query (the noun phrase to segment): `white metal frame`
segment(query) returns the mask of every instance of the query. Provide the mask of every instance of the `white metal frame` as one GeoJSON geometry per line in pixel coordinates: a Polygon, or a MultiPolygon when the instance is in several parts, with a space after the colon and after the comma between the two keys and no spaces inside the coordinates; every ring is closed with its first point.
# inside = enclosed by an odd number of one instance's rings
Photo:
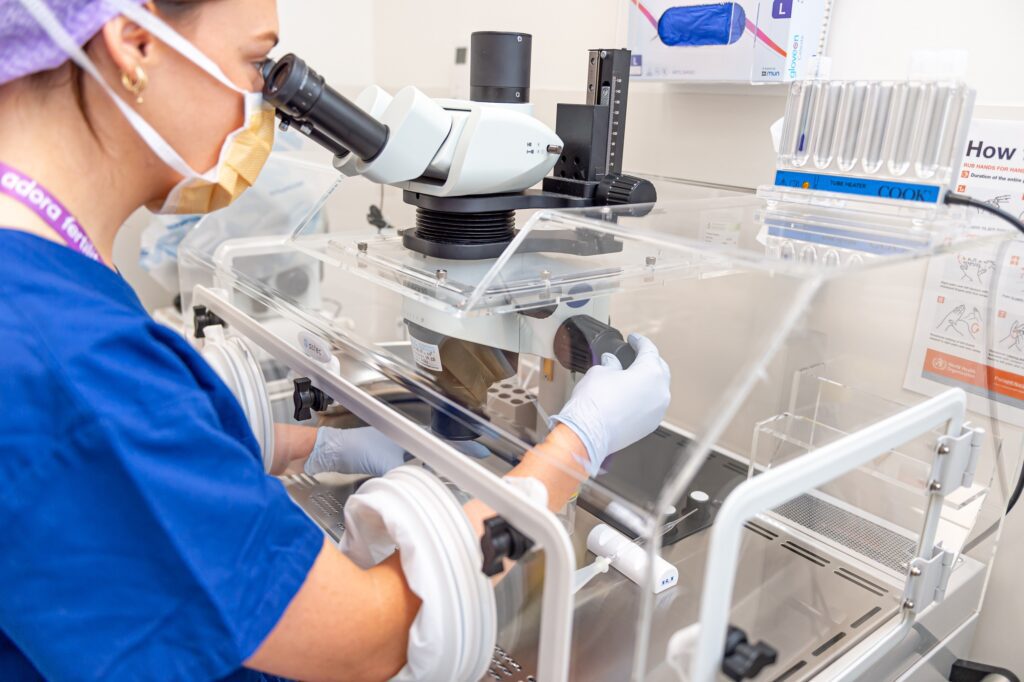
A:
{"type": "MultiPolygon", "coordinates": [[[[904,638],[914,623],[916,614],[942,597],[948,573],[941,568],[949,562],[948,553],[933,545],[944,496],[962,482],[968,482],[973,474],[972,457],[980,446],[982,431],[964,429],[966,394],[960,389],[951,389],[941,394],[746,481],[726,499],[713,526],[705,574],[716,578],[706,582],[703,591],[697,640],[689,667],[689,682],[712,682],[717,676],[724,650],[744,524],[758,514],[770,510],[868,463],[910,440],[946,425],[946,434],[938,448],[930,487],[924,527],[921,532],[917,557],[908,568],[908,581],[900,622],[878,641],[876,645],[848,664],[834,679],[845,681],[858,678],[904,638]],[[956,461],[964,460],[964,471],[954,472],[947,461],[952,453],[956,461]],[[968,452],[965,457],[963,448],[951,448],[962,443],[968,452]],[[907,595],[919,595],[916,602],[907,595]]],[[[669,644],[668,658],[681,670],[686,666],[679,658],[685,654],[687,631],[683,629],[669,644]]]]}
{"type": "Polygon", "coordinates": [[[534,540],[544,551],[545,580],[543,589],[538,660],[538,679],[554,682],[568,679],[572,635],[574,600],[573,585],[576,563],[571,541],[564,527],[553,513],[523,499],[522,495],[496,475],[462,454],[424,428],[344,378],[330,367],[307,356],[297,344],[283,340],[230,302],[223,291],[197,285],[192,303],[206,306],[238,333],[259,346],[280,362],[306,375],[322,390],[353,413],[459,486],[484,502],[518,529],[534,540]]]}

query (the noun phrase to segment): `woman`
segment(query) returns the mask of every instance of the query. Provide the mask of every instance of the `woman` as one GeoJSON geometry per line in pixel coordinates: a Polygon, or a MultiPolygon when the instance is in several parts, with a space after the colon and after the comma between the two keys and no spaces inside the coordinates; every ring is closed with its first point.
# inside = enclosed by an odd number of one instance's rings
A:
{"type": "MultiPolygon", "coordinates": [[[[127,217],[141,205],[163,212],[206,212],[226,205],[251,183],[269,151],[272,113],[259,103],[260,65],[278,39],[275,0],[94,0],[0,0],[0,353],[0,397],[0,676],[4,679],[247,679],[267,674],[306,679],[385,679],[403,668],[409,628],[421,603],[405,582],[397,555],[369,570],[357,569],[289,500],[280,482],[263,474],[258,449],[238,404],[208,366],[182,339],[152,321],[110,263],[115,236],[127,217]]],[[[611,357],[584,377],[546,442],[527,454],[511,476],[531,476],[547,484],[552,509],[561,508],[586,472],[595,473],[606,455],[656,428],[668,403],[668,370],[649,341],[635,337],[639,359],[624,372],[611,357]]],[[[317,453],[317,466],[387,470],[396,448],[373,437],[358,437],[346,451],[346,436],[297,429],[276,454],[278,469],[317,453]]],[[[476,528],[490,513],[476,501],[465,509],[476,528]]]]}

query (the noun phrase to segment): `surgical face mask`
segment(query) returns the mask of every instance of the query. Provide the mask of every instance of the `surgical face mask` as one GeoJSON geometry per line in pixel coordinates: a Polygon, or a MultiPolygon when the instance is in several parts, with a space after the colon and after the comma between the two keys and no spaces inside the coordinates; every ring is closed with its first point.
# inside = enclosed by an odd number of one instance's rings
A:
{"type": "Polygon", "coordinates": [[[225,138],[216,166],[203,173],[195,172],[170,145],[133,109],[122,100],[105,81],[93,63],[41,0],[19,0],[56,44],[68,54],[75,63],[94,78],[107,93],[140,136],[161,160],[183,177],[160,205],[148,207],[159,214],[202,214],[214,211],[229,205],[254,183],[270,154],[274,136],[274,109],[263,102],[261,93],[245,91],[233,84],[213,61],[152,13],[128,0],[105,0],[108,4],[174,49],[228,88],[240,94],[244,100],[244,124],[225,138]]]}

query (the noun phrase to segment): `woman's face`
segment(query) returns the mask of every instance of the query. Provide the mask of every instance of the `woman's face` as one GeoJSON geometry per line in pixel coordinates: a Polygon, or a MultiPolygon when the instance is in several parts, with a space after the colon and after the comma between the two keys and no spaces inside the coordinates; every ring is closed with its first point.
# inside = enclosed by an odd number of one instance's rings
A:
{"type": "MultiPolygon", "coordinates": [[[[226,87],[171,47],[155,39],[150,46],[142,64],[148,78],[139,112],[189,164],[196,171],[202,173],[216,165],[225,137],[244,124],[242,96],[226,87]]],[[[262,87],[260,64],[277,43],[278,27],[276,0],[206,0],[195,4],[194,9],[161,17],[214,62],[235,85],[246,91],[259,91],[262,87]]],[[[169,178],[170,188],[178,179],[169,178]]]]}

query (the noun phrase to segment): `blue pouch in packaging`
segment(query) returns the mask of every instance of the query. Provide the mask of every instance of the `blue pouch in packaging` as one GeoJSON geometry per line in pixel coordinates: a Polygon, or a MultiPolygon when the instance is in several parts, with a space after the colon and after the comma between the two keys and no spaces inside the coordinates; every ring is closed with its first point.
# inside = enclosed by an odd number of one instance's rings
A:
{"type": "Polygon", "coordinates": [[[664,12],[658,24],[658,33],[661,40],[665,45],[687,47],[734,44],[743,35],[746,24],[746,15],[742,6],[734,2],[672,7],[664,12]]]}

